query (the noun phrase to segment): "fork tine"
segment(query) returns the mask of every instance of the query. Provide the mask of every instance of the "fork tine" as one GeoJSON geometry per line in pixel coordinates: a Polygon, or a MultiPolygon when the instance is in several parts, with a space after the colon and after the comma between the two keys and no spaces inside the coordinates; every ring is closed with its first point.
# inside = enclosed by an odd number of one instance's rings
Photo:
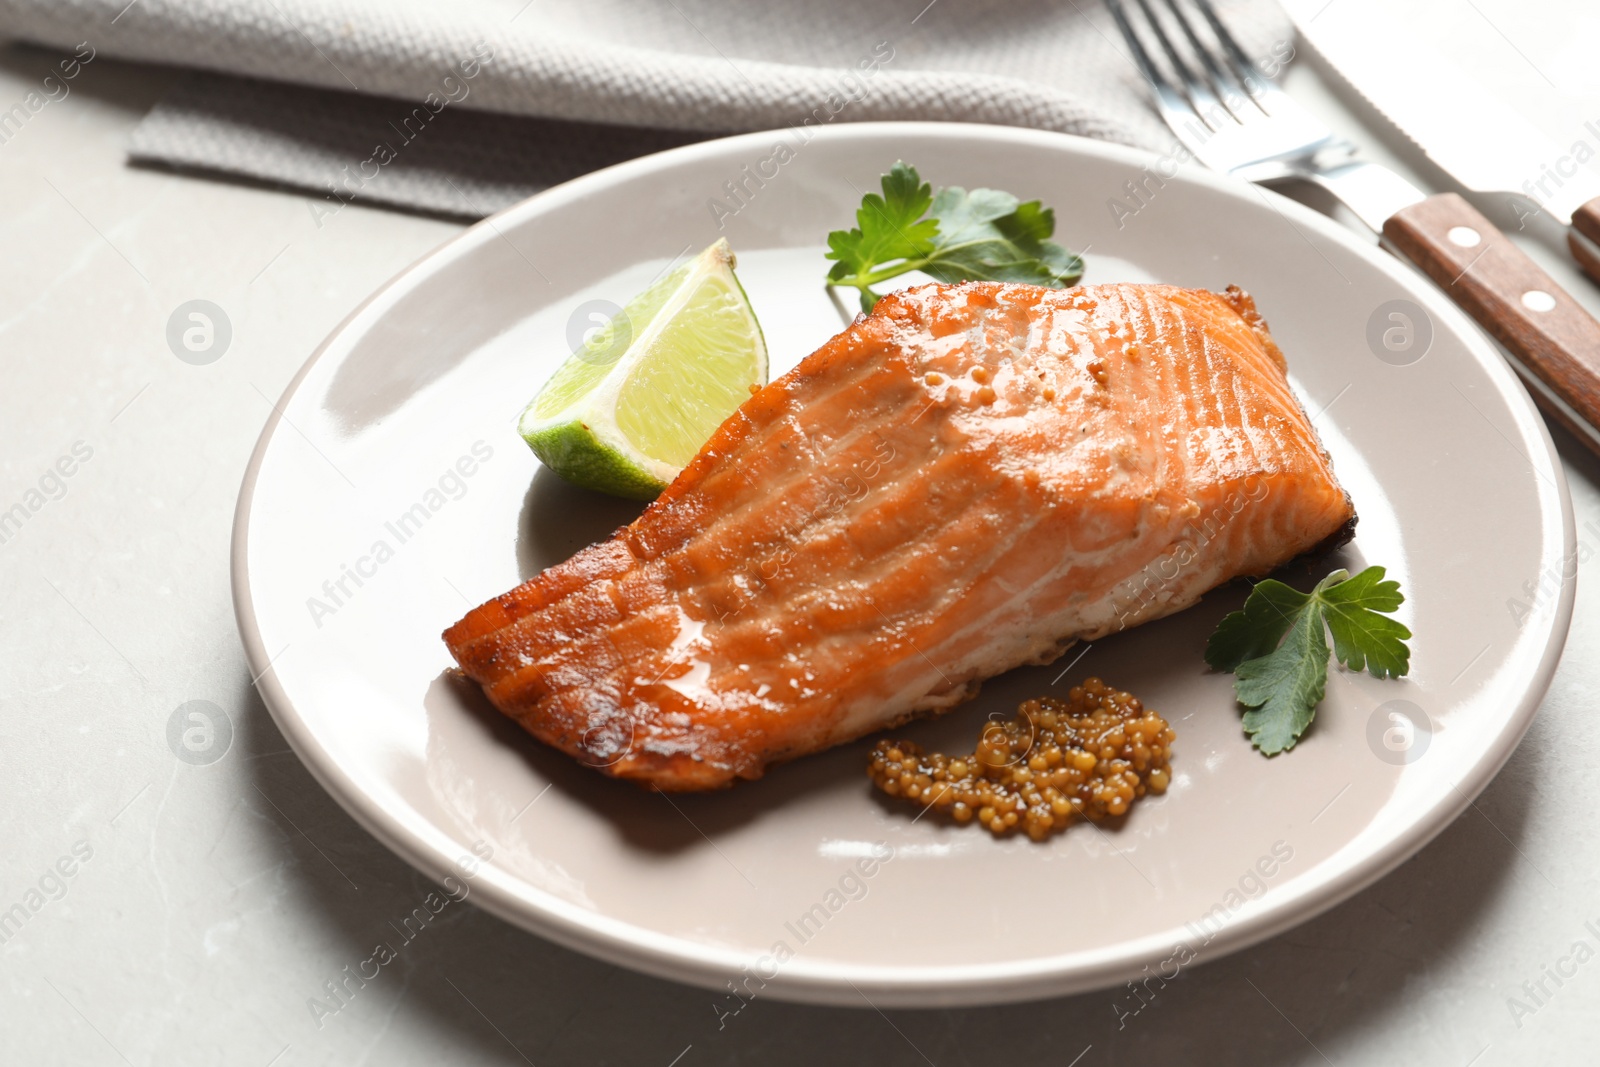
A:
{"type": "Polygon", "coordinates": [[[1251,59],[1217,15],[1211,0],[1193,0],[1223,48],[1234,76],[1244,89],[1246,94],[1265,112],[1269,111],[1262,102],[1274,98],[1281,92],[1270,80],[1261,76],[1251,59]]]}
{"type": "Polygon", "coordinates": [[[1180,6],[1183,0],[1104,0],[1141,73],[1152,88],[1157,110],[1173,134],[1196,159],[1213,169],[1259,181],[1331,165],[1334,152],[1346,160],[1355,150],[1260,73],[1217,16],[1213,0],[1189,0],[1208,24],[1203,29],[1194,13],[1180,6]]]}
{"type": "Polygon", "coordinates": [[[1216,122],[1215,96],[1202,80],[1193,73],[1167,33],[1165,28],[1147,0],[1135,0],[1175,72],[1183,84],[1184,91],[1196,116],[1209,128],[1214,131],[1218,129],[1216,122]]]}
{"type": "Polygon", "coordinates": [[[1200,129],[1215,134],[1218,103],[1190,72],[1145,0],[1128,0],[1129,6],[1138,6],[1149,32],[1155,36],[1181,83],[1176,86],[1156,62],[1130,18],[1122,0],[1104,0],[1133,55],[1137,65],[1154,91],[1158,105],[1170,127],[1183,139],[1191,139],[1200,129]]]}
{"type": "Polygon", "coordinates": [[[1121,0],[1104,0],[1140,71],[1152,88],[1163,98],[1176,98],[1178,93],[1155,64],[1128,19],[1121,0]]]}
{"type": "Polygon", "coordinates": [[[1179,0],[1166,0],[1166,6],[1172,14],[1208,77],[1209,87],[1235,120],[1243,122],[1246,116],[1240,114],[1240,104],[1248,106],[1249,94],[1247,88],[1242,91],[1233,73],[1224,69],[1223,63],[1219,63],[1215,48],[1203,41],[1179,0]]]}
{"type": "MultiPolygon", "coordinates": [[[[1209,128],[1218,133],[1229,124],[1227,119],[1242,125],[1247,116],[1238,105],[1240,101],[1231,81],[1220,71],[1215,47],[1202,40],[1190,18],[1184,14],[1178,0],[1166,0],[1166,8],[1181,29],[1193,53],[1200,72],[1198,76],[1190,71],[1189,64],[1183,64],[1188,87],[1196,111],[1209,128]]],[[[1139,0],[1160,33],[1163,22],[1148,6],[1153,0],[1139,0]]],[[[1163,32],[1163,40],[1172,40],[1163,32]]]]}

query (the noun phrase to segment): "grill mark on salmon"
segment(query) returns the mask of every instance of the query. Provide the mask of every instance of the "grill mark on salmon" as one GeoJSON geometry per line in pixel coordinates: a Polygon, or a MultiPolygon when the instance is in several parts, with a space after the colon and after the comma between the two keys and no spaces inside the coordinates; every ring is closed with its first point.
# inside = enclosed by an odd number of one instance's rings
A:
{"type": "Polygon", "coordinates": [[[1247,295],[1128,284],[1056,290],[989,282],[903,290],[744,403],[638,521],[470,613],[443,635],[451,653],[497,707],[543,741],[611,774],[665,790],[708,789],[759,776],[770,763],[830,746],[970,698],[984,679],[1024,663],[1048,663],[1072,644],[1183,609],[1224,580],[1268,571],[1349,531],[1355,515],[1304,412],[1287,384],[1285,360],[1247,295]]]}

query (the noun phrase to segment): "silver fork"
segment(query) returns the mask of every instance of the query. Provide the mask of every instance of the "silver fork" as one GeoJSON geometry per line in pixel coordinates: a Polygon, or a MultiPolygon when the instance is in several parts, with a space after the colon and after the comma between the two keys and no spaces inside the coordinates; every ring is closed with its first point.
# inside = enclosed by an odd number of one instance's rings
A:
{"type": "Polygon", "coordinates": [[[1204,29],[1186,12],[1184,0],[1104,0],[1144,77],[1151,84],[1160,116],[1179,139],[1204,165],[1258,183],[1301,177],[1325,187],[1378,234],[1399,210],[1424,201],[1426,195],[1395,172],[1355,158],[1356,146],[1332,133],[1258,70],[1216,14],[1210,0],[1189,0],[1204,21],[1204,29]],[[1176,79],[1170,77],[1158,66],[1127,14],[1129,6],[1141,14],[1144,32],[1164,55],[1176,79]]]}
{"type": "Polygon", "coordinates": [[[1258,70],[1217,15],[1210,0],[1104,0],[1151,90],[1158,112],[1183,145],[1205,166],[1260,184],[1298,177],[1323,187],[1425,274],[1515,357],[1514,364],[1540,404],[1600,453],[1600,325],[1484,216],[1454,192],[1429,196],[1389,169],[1357,158],[1355,145],[1333,134],[1258,70]],[[1152,49],[1166,60],[1166,69],[1153,58],[1152,49]]]}

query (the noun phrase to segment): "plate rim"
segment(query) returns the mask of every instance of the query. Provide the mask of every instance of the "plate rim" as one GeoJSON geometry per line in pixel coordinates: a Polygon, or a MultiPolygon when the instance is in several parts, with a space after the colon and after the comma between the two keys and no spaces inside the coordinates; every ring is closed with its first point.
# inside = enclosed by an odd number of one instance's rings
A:
{"type": "MultiPolygon", "coordinates": [[[[288,405],[315,366],[365,319],[377,316],[406,290],[408,278],[437,269],[476,245],[503,237],[501,225],[546,213],[565,202],[678,164],[768,144],[782,130],[766,130],[703,141],[635,158],[561,183],[490,215],[424,253],[376,288],[334,327],[299,368],[274,404],[245,468],[231,531],[230,576],[236,623],[257,692],[293,751],[321,786],[356,822],[406,862],[437,882],[457,870],[456,860],[358,786],[311,735],[308,725],[278,681],[255,615],[248,568],[251,507],[260,472],[288,405]]],[[[856,1004],[871,991],[873,1005],[901,1007],[952,1007],[1018,1002],[1080,993],[1115,985],[1170,949],[1172,931],[1164,930],[1087,952],[984,964],[900,967],[792,959],[760,992],[774,1000],[833,1005],[856,1004]]],[[[1395,837],[1296,892],[1287,887],[1271,907],[1243,911],[1206,944],[1199,962],[1210,962],[1299,926],[1371,886],[1428,844],[1463,812],[1504,766],[1531,725],[1552,680],[1569,632],[1575,583],[1562,583],[1538,664],[1517,705],[1466,776],[1395,837]]],[[[493,876],[497,868],[485,862],[472,885],[480,906],[504,921],[576,951],[658,977],[716,990],[755,961],[735,951],[651,930],[577,906],[519,880],[520,893],[493,876]]],[[[1575,551],[1575,520],[1565,473],[1547,427],[1515,374],[1482,331],[1430,284],[1326,216],[1268,189],[1253,187],[1273,210],[1364,257],[1428,304],[1430,312],[1452,320],[1468,351],[1498,388],[1522,433],[1544,445],[1529,461],[1548,465],[1562,528],[1562,559],[1575,551]]],[[[1099,157],[1136,167],[1154,164],[1164,158],[1145,150],[1064,133],[972,123],[866,122],[819,128],[811,140],[874,139],[896,134],[965,141],[997,141],[1099,157]]],[[[1189,165],[1167,180],[1211,187],[1237,197],[1245,184],[1189,165]]],[[[1548,520],[1549,492],[1540,488],[1541,526],[1548,520]]]]}

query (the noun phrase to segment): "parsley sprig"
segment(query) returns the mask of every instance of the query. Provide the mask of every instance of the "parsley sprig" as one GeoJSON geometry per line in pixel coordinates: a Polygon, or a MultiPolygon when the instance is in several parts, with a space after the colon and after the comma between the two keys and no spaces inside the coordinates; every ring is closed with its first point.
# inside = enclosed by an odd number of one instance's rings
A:
{"type": "Polygon", "coordinates": [[[979,279],[1018,282],[1056,288],[1073,285],[1083,274],[1082,258],[1049,240],[1055,229],[1054,212],[1036,200],[1023,203],[1012,194],[992,189],[941,188],[936,195],[913,167],[899,161],[881,180],[882,194],[866,194],[856,214],[857,228],[829,233],[827,258],[837,261],[828,273],[828,284],[858,289],[862,310],[869,313],[879,297],[870,287],[917,269],[947,284],[979,279]]]}
{"type": "Polygon", "coordinates": [[[1234,672],[1237,700],[1247,708],[1242,722],[1255,747],[1268,756],[1291,749],[1311,723],[1325,692],[1329,654],[1325,631],[1333,636],[1333,652],[1346,667],[1382,678],[1403,676],[1409,670],[1409,628],[1388,616],[1405,601],[1397,582],[1384,579],[1385,569],[1374,565],[1352,577],[1343,569],[1331,573],[1306,594],[1271,578],[1256,585],[1241,610],[1226,615],[1208,642],[1204,658],[1213,669],[1234,672]]]}

